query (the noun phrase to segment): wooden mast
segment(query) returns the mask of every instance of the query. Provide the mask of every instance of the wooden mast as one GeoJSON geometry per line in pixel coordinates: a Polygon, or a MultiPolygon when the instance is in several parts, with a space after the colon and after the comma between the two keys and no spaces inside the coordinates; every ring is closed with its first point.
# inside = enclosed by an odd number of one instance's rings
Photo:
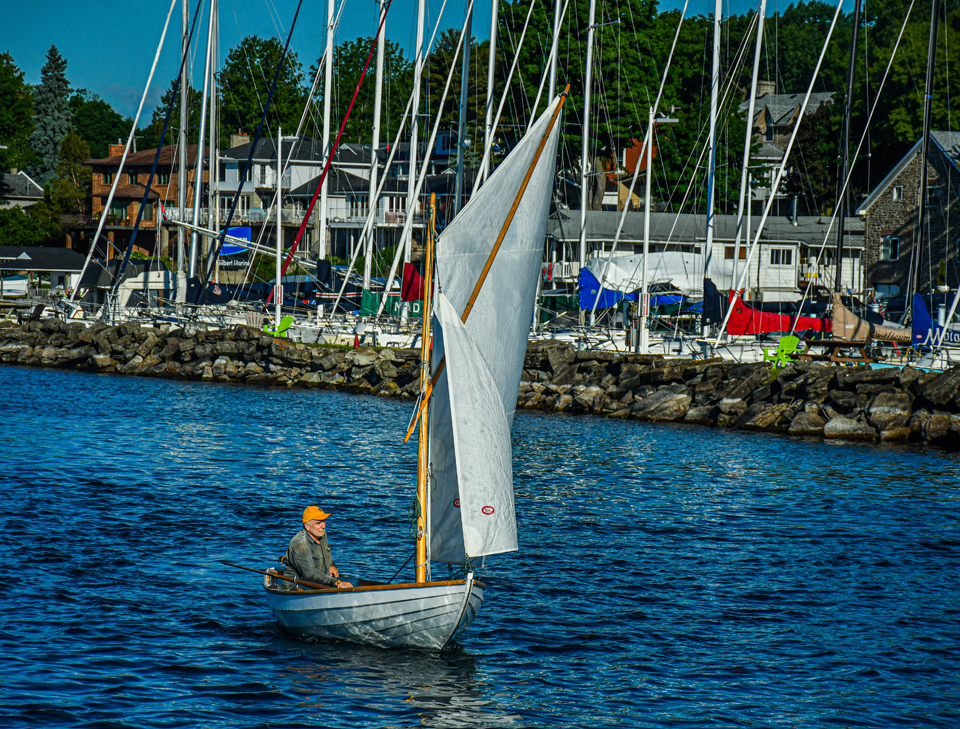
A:
{"type": "MultiPolygon", "coordinates": [[[[416,583],[423,583],[427,581],[427,511],[426,507],[428,496],[428,420],[429,408],[423,408],[419,414],[420,428],[418,456],[418,473],[417,496],[418,505],[416,539],[416,583]]],[[[420,380],[421,391],[424,391],[428,384],[431,347],[432,274],[435,239],[435,226],[436,194],[431,192],[430,203],[430,218],[425,249],[422,313],[421,369],[420,380]]]]}

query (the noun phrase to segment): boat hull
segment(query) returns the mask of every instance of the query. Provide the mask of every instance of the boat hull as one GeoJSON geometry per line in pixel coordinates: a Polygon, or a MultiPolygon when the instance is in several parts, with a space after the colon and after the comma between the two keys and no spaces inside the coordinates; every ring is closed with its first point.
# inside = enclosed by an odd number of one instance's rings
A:
{"type": "Polygon", "coordinates": [[[419,584],[379,585],[337,590],[285,590],[273,586],[273,577],[264,577],[264,585],[267,602],[281,627],[293,634],[331,640],[341,640],[384,647],[411,647],[440,650],[460,636],[477,615],[484,599],[484,585],[474,580],[471,573],[465,580],[419,584]]]}

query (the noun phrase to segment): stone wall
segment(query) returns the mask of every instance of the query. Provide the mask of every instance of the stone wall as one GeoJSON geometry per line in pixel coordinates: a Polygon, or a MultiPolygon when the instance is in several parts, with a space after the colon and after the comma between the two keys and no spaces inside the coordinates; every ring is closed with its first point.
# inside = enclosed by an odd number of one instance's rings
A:
{"type": "MultiPolygon", "coordinates": [[[[766,363],[737,364],[718,360],[664,360],[661,356],[596,351],[578,352],[568,343],[541,340],[527,349],[517,408],[607,416],[657,422],[679,422],[819,437],[874,441],[922,441],[953,449],[960,449],[960,366],[940,375],[912,369],[825,366],[818,363],[795,363],[779,371],[766,363]]],[[[145,376],[273,386],[340,389],[383,396],[415,397],[419,390],[419,351],[328,347],[288,342],[247,327],[207,332],[164,331],[129,323],[115,327],[99,324],[90,327],[51,319],[19,326],[0,322],[0,360],[4,363],[145,376]]]]}
{"type": "MultiPolygon", "coordinates": [[[[875,287],[879,284],[898,284],[902,292],[906,290],[917,221],[920,190],[920,157],[918,152],[888,185],[865,213],[865,286],[875,287]],[[889,236],[899,238],[899,258],[893,261],[880,260],[882,240],[889,236]],[[893,189],[902,185],[903,192],[901,200],[893,200],[893,189]]],[[[924,245],[921,252],[919,292],[931,291],[936,285],[940,260],[946,260],[946,282],[955,288],[960,280],[960,265],[956,241],[960,235],[960,210],[958,206],[958,188],[960,176],[935,144],[931,143],[931,156],[928,162],[928,186],[941,186],[943,195],[941,204],[928,206],[926,211],[929,234],[924,236],[924,245]]]]}

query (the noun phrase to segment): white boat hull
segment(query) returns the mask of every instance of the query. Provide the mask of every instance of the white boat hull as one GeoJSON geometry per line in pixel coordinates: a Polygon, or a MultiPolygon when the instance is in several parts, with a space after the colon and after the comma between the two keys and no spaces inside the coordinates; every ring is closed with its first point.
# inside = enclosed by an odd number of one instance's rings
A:
{"type": "Polygon", "coordinates": [[[264,577],[264,585],[267,602],[281,626],[292,634],[332,640],[341,640],[385,647],[411,647],[440,650],[460,636],[477,615],[484,599],[484,584],[473,580],[472,572],[465,580],[419,584],[379,585],[336,590],[285,590],[273,586],[273,577],[264,577]]]}

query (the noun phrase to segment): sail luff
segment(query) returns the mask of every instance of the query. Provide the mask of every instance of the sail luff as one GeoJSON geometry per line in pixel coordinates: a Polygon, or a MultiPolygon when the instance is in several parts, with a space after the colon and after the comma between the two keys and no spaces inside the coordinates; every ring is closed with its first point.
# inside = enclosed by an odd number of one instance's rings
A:
{"type": "Polygon", "coordinates": [[[446,300],[444,316],[456,319],[438,327],[434,340],[433,361],[435,374],[430,424],[431,494],[431,560],[459,564],[476,557],[515,549],[511,457],[509,436],[533,311],[554,178],[559,125],[554,124],[562,99],[558,97],[445,231],[437,242],[435,276],[446,300]],[[486,233],[501,230],[495,242],[486,233]],[[451,361],[444,359],[449,349],[451,361]]]}

